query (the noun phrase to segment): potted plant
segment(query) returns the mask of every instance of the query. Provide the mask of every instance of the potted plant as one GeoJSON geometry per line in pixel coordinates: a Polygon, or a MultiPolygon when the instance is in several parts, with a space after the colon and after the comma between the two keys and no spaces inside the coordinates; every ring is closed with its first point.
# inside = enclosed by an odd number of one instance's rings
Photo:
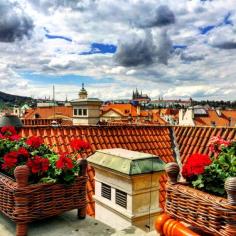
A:
{"type": "Polygon", "coordinates": [[[89,144],[85,141],[77,139],[71,140],[71,147],[76,151],[73,153],[56,153],[44,144],[41,137],[37,137],[23,138],[18,135],[14,127],[7,126],[1,128],[0,133],[0,210],[17,224],[16,231],[16,236],[23,236],[27,235],[27,223],[32,221],[57,215],[69,210],[78,209],[78,218],[84,218],[86,214],[86,183],[87,179],[86,174],[86,160],[79,158],[84,150],[89,148],[89,144]]]}
{"type": "Polygon", "coordinates": [[[166,212],[171,216],[195,226],[199,227],[204,230],[215,235],[229,236],[230,235],[236,235],[236,141],[227,141],[219,137],[212,137],[209,143],[210,156],[203,154],[194,154],[188,157],[182,168],[182,174],[186,181],[184,184],[177,181],[180,169],[176,163],[167,163],[166,170],[168,177],[167,189],[166,212]]]}

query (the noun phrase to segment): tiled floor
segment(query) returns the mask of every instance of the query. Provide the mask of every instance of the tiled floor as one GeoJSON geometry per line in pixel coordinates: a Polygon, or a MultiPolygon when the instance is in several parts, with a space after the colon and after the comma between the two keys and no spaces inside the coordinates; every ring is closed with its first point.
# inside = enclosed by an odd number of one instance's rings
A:
{"type": "MultiPolygon", "coordinates": [[[[54,217],[44,220],[39,221],[29,224],[28,236],[125,236],[158,236],[158,234],[154,231],[147,233],[138,229],[134,227],[129,228],[121,231],[117,231],[114,229],[88,216],[85,220],[78,220],[76,217],[76,211],[72,211],[65,213],[60,216],[54,217]]],[[[7,218],[0,213],[0,236],[15,236],[15,224],[7,218]]]]}

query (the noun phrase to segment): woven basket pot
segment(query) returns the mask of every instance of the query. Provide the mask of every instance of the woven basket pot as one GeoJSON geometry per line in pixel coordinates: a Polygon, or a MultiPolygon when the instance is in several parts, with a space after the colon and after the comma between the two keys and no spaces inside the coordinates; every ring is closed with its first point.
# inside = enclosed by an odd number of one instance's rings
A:
{"type": "Polygon", "coordinates": [[[183,221],[214,235],[223,236],[231,236],[236,235],[236,177],[228,178],[225,183],[225,189],[227,193],[227,198],[218,197],[195,189],[190,187],[183,183],[178,183],[177,178],[179,170],[177,163],[169,163],[166,168],[166,172],[168,176],[168,179],[166,187],[166,201],[165,210],[167,214],[178,220],[183,221]]]}
{"type": "MultiPolygon", "coordinates": [[[[0,172],[0,211],[16,223],[16,236],[27,236],[27,223],[38,220],[58,215],[69,210],[78,209],[78,218],[85,218],[86,214],[86,207],[87,203],[86,198],[86,187],[87,177],[84,170],[80,172],[85,175],[78,176],[73,184],[68,185],[64,184],[32,184],[28,185],[29,170],[27,166],[17,166],[14,173],[15,180],[4,175],[0,172]]],[[[81,167],[86,169],[86,165],[83,160],[81,167]]]]}

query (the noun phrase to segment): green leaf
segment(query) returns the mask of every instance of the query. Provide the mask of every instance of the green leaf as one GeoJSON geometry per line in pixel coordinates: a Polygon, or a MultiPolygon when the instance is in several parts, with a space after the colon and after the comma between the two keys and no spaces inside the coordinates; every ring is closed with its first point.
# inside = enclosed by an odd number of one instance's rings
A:
{"type": "Polygon", "coordinates": [[[54,179],[50,177],[44,177],[40,179],[39,182],[42,183],[56,183],[56,179],[54,179]]]}

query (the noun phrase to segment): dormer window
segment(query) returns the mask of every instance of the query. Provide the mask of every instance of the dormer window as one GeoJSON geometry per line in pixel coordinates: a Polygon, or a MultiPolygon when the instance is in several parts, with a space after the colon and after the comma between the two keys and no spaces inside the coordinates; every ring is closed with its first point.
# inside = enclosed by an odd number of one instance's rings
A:
{"type": "Polygon", "coordinates": [[[36,119],[40,118],[40,116],[37,112],[34,116],[35,116],[35,120],[36,119]]]}

